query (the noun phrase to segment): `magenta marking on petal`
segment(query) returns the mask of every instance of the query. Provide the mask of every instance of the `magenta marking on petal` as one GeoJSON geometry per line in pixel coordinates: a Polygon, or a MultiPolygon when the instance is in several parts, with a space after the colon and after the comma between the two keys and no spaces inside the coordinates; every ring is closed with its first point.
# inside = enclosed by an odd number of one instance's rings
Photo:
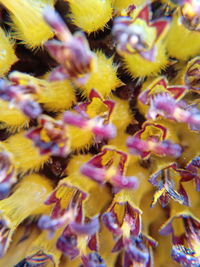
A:
{"type": "Polygon", "coordinates": [[[63,78],[67,78],[74,79],[77,84],[84,84],[89,77],[93,64],[94,55],[89,48],[87,40],[85,36],[82,32],[77,32],[72,35],[68,28],[65,24],[62,19],[59,15],[55,10],[48,6],[44,11],[44,18],[54,30],[59,40],[51,40],[46,42],[45,45],[47,49],[51,55],[61,66],[61,74],[58,70],[54,75],[54,79],[58,80],[63,78]]]}
{"type": "Polygon", "coordinates": [[[129,267],[133,265],[133,261],[130,254],[128,254],[130,253],[125,251],[124,253],[123,260],[123,267],[129,267]]]}
{"type": "Polygon", "coordinates": [[[93,251],[98,251],[98,244],[96,234],[92,235],[89,239],[88,244],[89,249],[93,251]]]}
{"type": "Polygon", "coordinates": [[[140,12],[137,16],[137,18],[143,19],[144,20],[148,23],[149,23],[150,17],[150,6],[148,5],[146,5],[140,12]]]}
{"type": "Polygon", "coordinates": [[[102,102],[107,105],[108,109],[108,120],[109,120],[111,115],[113,111],[115,106],[115,102],[111,100],[106,100],[102,102]]]}
{"type": "Polygon", "coordinates": [[[166,90],[167,88],[168,83],[166,78],[161,78],[157,83],[158,85],[162,85],[166,90]]]}
{"type": "Polygon", "coordinates": [[[43,155],[51,153],[51,155],[59,156],[63,157],[67,155],[69,152],[68,145],[68,141],[67,137],[64,136],[64,133],[62,128],[59,129],[52,125],[53,127],[48,129],[48,128],[39,127],[28,131],[25,136],[33,141],[34,145],[39,149],[41,155],[43,155]],[[49,138],[49,142],[42,139],[42,131],[44,130],[49,138]]]}
{"type": "Polygon", "coordinates": [[[168,85],[167,90],[172,93],[174,98],[177,99],[183,96],[185,96],[183,95],[187,92],[185,91],[188,91],[187,87],[181,86],[169,86],[168,85]]]}
{"type": "Polygon", "coordinates": [[[159,38],[159,37],[165,29],[169,23],[170,21],[170,20],[166,18],[165,20],[161,20],[161,19],[156,21],[151,24],[151,26],[156,28],[157,32],[157,38],[159,38]]]}
{"type": "Polygon", "coordinates": [[[103,100],[101,94],[100,96],[99,92],[94,89],[93,89],[90,91],[89,98],[91,100],[94,98],[98,98],[102,100],[103,100]]]}
{"type": "Polygon", "coordinates": [[[190,206],[191,204],[187,193],[184,188],[182,184],[180,183],[179,189],[178,192],[179,192],[181,196],[183,196],[184,201],[183,204],[183,205],[190,206]]]}

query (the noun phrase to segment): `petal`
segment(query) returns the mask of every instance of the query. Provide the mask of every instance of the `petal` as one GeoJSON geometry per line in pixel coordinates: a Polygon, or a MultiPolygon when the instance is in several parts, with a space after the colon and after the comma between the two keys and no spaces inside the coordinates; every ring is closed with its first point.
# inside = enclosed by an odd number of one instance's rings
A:
{"type": "Polygon", "coordinates": [[[72,231],[78,235],[93,235],[98,232],[100,225],[99,226],[99,221],[98,217],[97,217],[93,219],[89,222],[85,224],[79,223],[74,222],[70,224],[70,229],[71,227],[72,231]]]}

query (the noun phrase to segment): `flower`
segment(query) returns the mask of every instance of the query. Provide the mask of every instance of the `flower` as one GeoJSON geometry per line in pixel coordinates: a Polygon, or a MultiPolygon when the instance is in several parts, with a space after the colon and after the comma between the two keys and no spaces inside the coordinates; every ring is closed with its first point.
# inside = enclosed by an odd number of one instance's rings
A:
{"type": "Polygon", "coordinates": [[[13,267],[51,267],[119,267],[188,266],[200,267],[200,219],[199,215],[200,167],[200,153],[199,149],[200,135],[199,64],[199,4],[197,0],[151,1],[137,0],[132,4],[130,0],[58,0],[22,0],[16,1],[2,0],[1,14],[0,73],[0,266],[13,267]]]}

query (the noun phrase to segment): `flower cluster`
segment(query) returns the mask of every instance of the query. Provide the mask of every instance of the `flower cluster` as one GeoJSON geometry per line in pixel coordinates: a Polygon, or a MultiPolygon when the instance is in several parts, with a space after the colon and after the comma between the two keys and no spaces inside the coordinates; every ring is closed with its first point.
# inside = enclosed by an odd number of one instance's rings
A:
{"type": "Polygon", "coordinates": [[[15,267],[151,267],[200,266],[200,216],[199,212],[200,168],[200,5],[198,0],[148,0],[0,0],[1,5],[0,52],[0,266],[15,267]]]}

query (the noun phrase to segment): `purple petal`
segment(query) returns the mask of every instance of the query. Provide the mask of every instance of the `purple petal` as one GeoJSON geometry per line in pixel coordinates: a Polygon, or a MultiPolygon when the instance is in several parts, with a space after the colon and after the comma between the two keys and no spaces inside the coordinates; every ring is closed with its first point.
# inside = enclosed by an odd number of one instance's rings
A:
{"type": "Polygon", "coordinates": [[[60,15],[49,5],[46,5],[43,11],[43,16],[45,20],[56,32],[58,35],[58,33],[61,34],[66,31],[66,26],[60,15]]]}
{"type": "Polygon", "coordinates": [[[70,224],[70,227],[73,231],[75,233],[78,235],[93,235],[98,232],[100,225],[99,226],[99,221],[98,217],[97,217],[93,219],[88,223],[83,224],[81,223],[75,223],[75,222],[70,224]]]}
{"type": "Polygon", "coordinates": [[[111,181],[114,186],[119,188],[122,189],[137,189],[139,185],[139,182],[137,178],[132,176],[133,177],[129,177],[117,175],[117,176],[112,177],[112,180],[111,181]]]}
{"type": "Polygon", "coordinates": [[[169,156],[176,157],[174,158],[180,157],[181,153],[182,153],[182,149],[180,145],[172,143],[170,140],[166,140],[160,143],[158,143],[158,146],[155,146],[154,154],[155,153],[159,155],[165,156],[169,156]]]}
{"type": "Polygon", "coordinates": [[[143,240],[141,238],[137,237],[131,237],[128,241],[125,247],[126,251],[129,255],[130,258],[135,261],[141,263],[146,263],[148,262],[150,258],[150,254],[148,249],[143,242],[143,240]]]}
{"type": "Polygon", "coordinates": [[[124,248],[123,237],[122,237],[118,239],[115,245],[112,250],[112,252],[117,252],[123,249],[124,248]]]}
{"type": "Polygon", "coordinates": [[[190,267],[188,266],[195,267],[199,267],[200,265],[200,259],[196,257],[195,256],[195,252],[190,249],[180,245],[176,245],[178,246],[173,246],[172,249],[171,254],[172,258],[184,267],[190,267]]]}
{"type": "Polygon", "coordinates": [[[110,231],[115,235],[121,235],[122,233],[121,229],[119,225],[119,222],[118,222],[116,214],[113,212],[108,212],[104,214],[103,213],[102,220],[103,222],[108,229],[110,231]]]}
{"type": "Polygon", "coordinates": [[[36,119],[42,112],[42,110],[39,104],[36,102],[32,100],[25,100],[20,103],[20,107],[24,114],[30,118],[32,119],[36,119]]]}
{"type": "Polygon", "coordinates": [[[105,181],[106,175],[106,171],[102,168],[98,168],[94,166],[89,163],[87,163],[82,166],[81,165],[80,171],[82,174],[96,181],[96,182],[103,183],[105,181]]]}
{"type": "Polygon", "coordinates": [[[77,236],[70,231],[68,227],[59,238],[56,245],[58,249],[62,251],[65,254],[71,257],[72,258],[74,258],[79,255],[79,251],[77,247],[77,236]]]}
{"type": "Polygon", "coordinates": [[[84,267],[106,267],[106,265],[104,261],[100,255],[98,253],[94,252],[86,256],[85,255],[81,257],[82,261],[83,261],[84,267]]]}
{"type": "Polygon", "coordinates": [[[103,126],[98,126],[98,125],[93,127],[92,132],[93,130],[94,135],[98,137],[98,139],[111,139],[115,137],[116,135],[116,127],[112,124],[108,123],[110,124],[102,125],[103,126]]]}
{"type": "Polygon", "coordinates": [[[87,121],[82,115],[76,114],[72,112],[67,111],[67,112],[64,113],[64,118],[63,116],[64,123],[68,124],[81,128],[83,128],[87,126],[87,121]]]}

